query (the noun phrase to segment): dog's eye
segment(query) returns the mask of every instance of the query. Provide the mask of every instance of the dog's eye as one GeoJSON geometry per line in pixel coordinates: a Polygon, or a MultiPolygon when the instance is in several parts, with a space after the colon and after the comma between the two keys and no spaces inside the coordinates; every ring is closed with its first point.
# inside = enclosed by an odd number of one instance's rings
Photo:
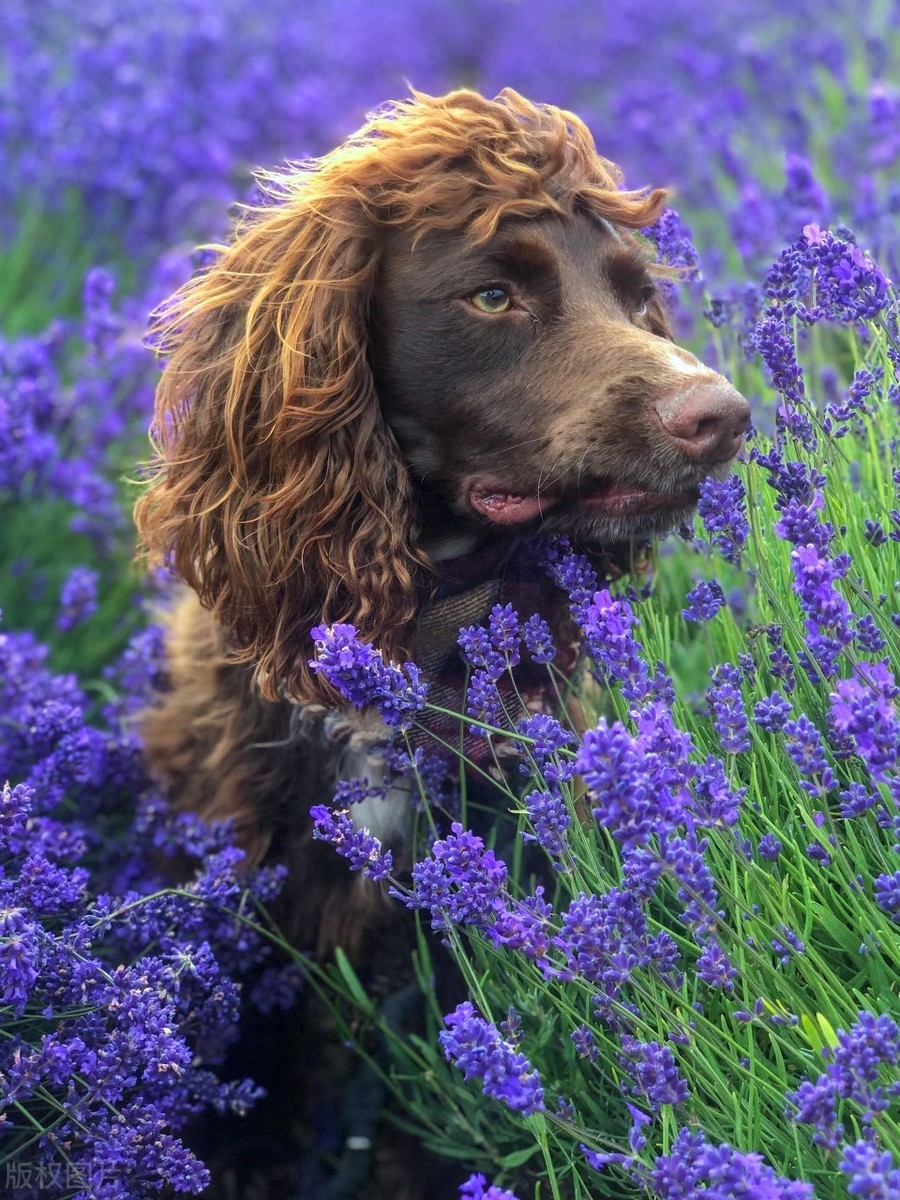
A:
{"type": "Polygon", "coordinates": [[[641,316],[647,315],[651,303],[655,295],[656,288],[652,283],[648,283],[640,287],[637,298],[637,302],[636,315],[641,316]]]}
{"type": "Polygon", "coordinates": [[[482,313],[491,314],[505,313],[512,307],[512,300],[508,292],[498,287],[491,287],[479,291],[469,297],[470,303],[482,313]]]}

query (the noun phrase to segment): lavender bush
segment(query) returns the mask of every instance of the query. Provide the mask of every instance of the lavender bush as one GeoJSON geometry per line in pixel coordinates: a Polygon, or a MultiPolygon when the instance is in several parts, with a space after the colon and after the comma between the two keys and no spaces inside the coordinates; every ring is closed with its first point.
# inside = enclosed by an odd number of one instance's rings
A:
{"type": "MultiPolygon", "coordinates": [[[[899,272],[900,39],[894,7],[872,0],[720,5],[472,0],[363,6],[357,0],[85,4],[9,0],[0,17],[0,247],[0,514],[4,523],[0,653],[0,890],[0,1185],[5,1195],[129,1200],[161,1189],[203,1190],[206,1172],[179,1141],[186,1121],[203,1106],[245,1111],[256,1091],[213,1074],[236,1031],[239,972],[267,953],[246,914],[275,894],[275,876],[244,877],[227,833],[171,816],[142,773],[132,718],[160,666],[158,640],[132,569],[127,483],[142,452],[154,370],[139,341],[147,308],[185,277],[194,242],[222,235],[229,205],[249,192],[251,167],[329,148],[385,97],[469,82],[491,93],[506,85],[580,111],[631,184],[672,183],[678,210],[652,232],[662,258],[688,269],[672,299],[677,326],[753,400],[757,431],[739,473],[703,495],[696,529],[661,549],[651,579],[610,587],[564,546],[544,547],[548,569],[568,592],[587,647],[584,737],[550,716],[510,722],[497,681],[517,653],[549,662],[548,632],[525,613],[496,612],[487,631],[463,633],[474,684],[464,722],[521,759],[505,799],[519,832],[501,845],[434,789],[439,770],[416,754],[408,763],[423,795],[421,858],[410,878],[396,878],[390,856],[325,795],[315,812],[321,836],[421,915],[418,969],[433,1027],[419,1038],[382,1030],[394,1055],[386,1078],[422,1139],[463,1166],[463,1200],[508,1200],[511,1195],[789,1198],[900,1195],[898,939],[898,472],[897,306],[886,277],[899,272]],[[451,946],[469,997],[445,1013],[430,990],[429,929],[451,946]],[[163,887],[156,856],[174,852],[196,861],[196,881],[177,894],[163,887]]],[[[429,702],[417,674],[382,662],[345,630],[321,631],[320,670],[350,662],[349,699],[382,706],[396,735],[395,762],[429,702]]],[[[345,962],[328,971],[303,964],[317,987],[376,1026],[380,1018],[345,962]]]]}

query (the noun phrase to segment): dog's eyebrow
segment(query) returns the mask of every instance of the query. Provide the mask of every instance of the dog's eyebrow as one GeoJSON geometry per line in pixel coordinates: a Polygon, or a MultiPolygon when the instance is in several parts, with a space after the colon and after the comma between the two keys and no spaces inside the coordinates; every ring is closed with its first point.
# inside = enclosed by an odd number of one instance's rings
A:
{"type": "Polygon", "coordinates": [[[613,287],[623,294],[631,294],[645,284],[652,282],[653,278],[652,269],[654,260],[649,251],[639,244],[634,244],[629,246],[623,245],[604,258],[603,269],[613,287]]]}
{"type": "Polygon", "coordinates": [[[493,248],[489,247],[481,259],[482,264],[496,267],[500,271],[508,274],[519,280],[524,280],[558,274],[557,259],[552,249],[545,244],[520,233],[515,238],[507,239],[493,248]]]}

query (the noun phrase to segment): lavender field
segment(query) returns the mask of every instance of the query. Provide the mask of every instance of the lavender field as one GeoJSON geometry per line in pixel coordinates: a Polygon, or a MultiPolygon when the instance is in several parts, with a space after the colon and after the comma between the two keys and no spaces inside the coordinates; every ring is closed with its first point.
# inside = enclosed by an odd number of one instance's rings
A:
{"type": "MultiPolygon", "coordinates": [[[[376,1064],[395,1119],[444,1161],[464,1200],[649,1196],[661,1200],[900,1200],[900,311],[891,281],[900,277],[900,9],[883,0],[612,2],[608,0],[400,0],[378,8],[351,0],[158,0],[5,0],[0,21],[0,555],[0,1038],[0,1196],[113,1200],[205,1191],[210,1173],[183,1137],[199,1113],[239,1117],[259,1103],[258,1084],[223,1068],[247,1009],[289,1012],[297,991],[313,988],[342,1014],[348,1039],[386,1047],[376,1064]],[[581,738],[555,718],[510,719],[502,683],[521,655],[546,661],[545,631],[506,609],[460,642],[477,687],[461,720],[520,755],[522,782],[505,797],[521,846],[543,855],[551,885],[536,886],[520,854],[485,843],[415,755],[406,765],[424,799],[421,861],[403,883],[385,853],[326,795],[315,810],[318,832],[355,868],[385,880],[422,922],[417,964],[429,1031],[407,1038],[371,1003],[349,965],[295,961],[264,914],[282,884],[278,867],[246,872],[230,832],[172,812],[143,769],[137,715],[165,674],[159,618],[170,582],[135,563],[131,507],[139,490],[158,364],[143,341],[148,315],[204,258],[195,247],[226,237],[235,204],[256,198],[253,170],[330,150],[379,103],[412,87],[431,93],[465,84],[492,95],[505,86],[578,112],[631,187],[670,186],[672,213],[648,234],[683,277],[669,297],[679,338],[732,380],[752,403],[754,430],[732,480],[705,488],[694,527],[666,540],[648,576],[609,585],[565,544],[542,546],[547,571],[568,594],[589,657],[585,700],[593,727],[581,738]],[[429,930],[449,945],[469,998],[447,1013],[430,993],[429,930]],[[190,883],[174,889],[163,863],[174,856],[191,861],[190,883]]],[[[401,757],[429,702],[408,672],[370,655],[347,626],[318,630],[319,667],[353,704],[384,706],[401,757]]]]}

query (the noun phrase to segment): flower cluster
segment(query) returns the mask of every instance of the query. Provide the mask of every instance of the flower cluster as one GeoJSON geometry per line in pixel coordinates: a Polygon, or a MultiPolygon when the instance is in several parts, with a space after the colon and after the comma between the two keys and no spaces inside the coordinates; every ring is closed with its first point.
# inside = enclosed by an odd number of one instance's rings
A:
{"type": "MultiPolygon", "coordinates": [[[[196,1194],[208,1184],[208,1172],[177,1137],[188,1118],[210,1104],[219,1111],[246,1112],[260,1093],[249,1081],[222,1084],[212,1072],[236,1037],[239,987],[230,975],[265,954],[261,941],[234,914],[251,887],[262,902],[272,899],[279,885],[278,873],[238,876],[242,853],[228,846],[226,830],[205,830],[196,818],[173,818],[142,776],[135,738],[118,730],[116,705],[108,705],[106,727],[85,723],[85,700],[72,678],[57,676],[44,665],[44,650],[25,634],[0,634],[0,701],[7,719],[0,733],[0,758],[19,767],[20,777],[0,789],[0,1008],[6,1036],[0,1056],[0,1107],[6,1127],[5,1144],[46,1181],[45,1194],[58,1195],[75,1180],[86,1190],[102,1174],[109,1196],[130,1200],[166,1184],[196,1194]],[[198,859],[197,877],[179,892],[163,889],[155,866],[143,858],[145,846],[198,859]],[[144,792],[133,826],[122,822],[124,798],[144,792]],[[64,1155],[70,1171],[55,1173],[64,1155]],[[34,1128],[48,1130],[36,1143],[34,1128]]],[[[142,684],[152,677],[154,663],[143,658],[142,684]]],[[[139,681],[133,665],[127,669],[136,687],[139,681]]]]}
{"type": "Polygon", "coordinates": [[[347,860],[351,870],[361,871],[376,882],[388,876],[393,868],[393,858],[391,850],[383,851],[380,841],[363,828],[357,828],[353,823],[349,810],[335,810],[325,805],[316,805],[309,810],[313,821],[313,836],[332,845],[339,855],[347,860]]]}
{"type": "Polygon", "coordinates": [[[431,916],[432,929],[440,930],[465,923],[483,927],[489,923],[500,906],[508,874],[506,866],[490,849],[485,849],[483,841],[478,835],[465,830],[460,823],[454,821],[450,835],[433,843],[429,857],[416,863],[412,871],[412,889],[409,895],[398,893],[409,908],[426,910],[431,916]]]}
{"type": "Polygon", "coordinates": [[[831,1062],[825,1072],[813,1082],[805,1081],[787,1097],[793,1121],[813,1127],[813,1141],[831,1150],[839,1145],[846,1125],[838,1118],[844,1102],[852,1102],[856,1117],[871,1134],[876,1117],[888,1109],[891,1098],[898,1094],[896,1084],[886,1089],[880,1081],[883,1066],[896,1066],[900,1059],[900,1029],[890,1016],[859,1012],[856,1023],[848,1030],[837,1031],[837,1044],[830,1053],[831,1062]]]}
{"type": "Polygon", "coordinates": [[[372,707],[378,711],[386,725],[403,729],[408,727],[425,705],[427,685],[421,682],[418,668],[410,662],[402,668],[394,664],[385,664],[379,650],[360,640],[354,627],[345,623],[331,626],[317,626],[311,632],[317,656],[310,663],[311,669],[320,674],[354,706],[360,708],[372,707]]]}
{"type": "Polygon", "coordinates": [[[471,1002],[464,1002],[444,1018],[447,1029],[438,1036],[445,1056],[463,1072],[465,1079],[476,1078],[480,1080],[485,1094],[502,1101],[511,1109],[528,1115],[544,1109],[544,1094],[538,1074],[531,1067],[526,1058],[512,1043],[505,1039],[495,1025],[476,1013],[471,1002]]]}

